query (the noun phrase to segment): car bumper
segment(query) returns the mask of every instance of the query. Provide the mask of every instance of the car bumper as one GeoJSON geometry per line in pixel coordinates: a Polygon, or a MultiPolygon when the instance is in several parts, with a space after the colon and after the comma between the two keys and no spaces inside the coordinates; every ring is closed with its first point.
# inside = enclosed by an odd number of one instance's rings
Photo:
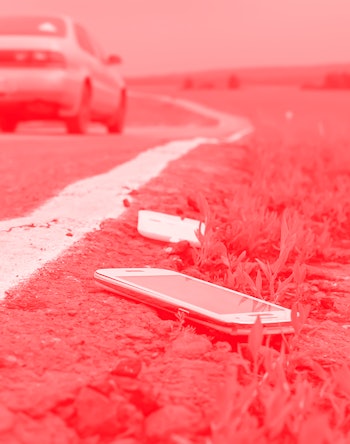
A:
{"type": "Polygon", "coordinates": [[[81,82],[75,74],[65,70],[25,70],[21,71],[17,70],[0,70],[0,112],[16,112],[20,118],[33,117],[37,117],[46,118],[57,117],[64,118],[74,114],[79,104],[80,91],[80,87],[81,82]]]}

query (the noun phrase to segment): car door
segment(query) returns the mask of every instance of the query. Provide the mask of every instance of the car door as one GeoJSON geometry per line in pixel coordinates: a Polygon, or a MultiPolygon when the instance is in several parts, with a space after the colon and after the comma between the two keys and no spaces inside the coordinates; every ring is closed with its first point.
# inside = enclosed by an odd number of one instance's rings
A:
{"type": "Polygon", "coordinates": [[[91,78],[92,88],[92,95],[91,110],[94,115],[99,116],[108,114],[110,111],[110,104],[111,100],[110,96],[112,88],[112,80],[108,74],[103,61],[92,39],[84,27],[77,23],[76,22],[74,27],[77,40],[80,47],[87,55],[87,68],[91,78]]]}
{"type": "Polygon", "coordinates": [[[116,109],[116,105],[119,101],[121,97],[121,91],[123,88],[123,82],[120,74],[115,65],[108,63],[108,60],[98,41],[89,33],[90,40],[94,46],[95,51],[100,61],[101,65],[101,81],[103,85],[106,100],[105,104],[108,109],[108,114],[114,113],[116,109]]]}

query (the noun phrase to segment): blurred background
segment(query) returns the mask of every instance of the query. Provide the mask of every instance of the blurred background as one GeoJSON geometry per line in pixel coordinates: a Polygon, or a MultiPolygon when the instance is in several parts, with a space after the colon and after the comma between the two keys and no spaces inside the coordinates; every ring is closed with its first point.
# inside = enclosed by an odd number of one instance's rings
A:
{"type": "Polygon", "coordinates": [[[350,64],[350,29],[349,22],[350,4],[349,0],[162,0],[12,0],[1,2],[0,13],[65,13],[73,16],[92,30],[107,50],[121,54],[124,60],[123,72],[128,77],[207,70],[268,66],[298,66],[328,64],[350,64]]]}

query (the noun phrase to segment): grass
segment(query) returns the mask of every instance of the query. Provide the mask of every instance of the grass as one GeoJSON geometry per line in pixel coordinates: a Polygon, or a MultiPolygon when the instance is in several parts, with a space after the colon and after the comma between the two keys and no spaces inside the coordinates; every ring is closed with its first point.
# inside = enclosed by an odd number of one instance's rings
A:
{"type": "Polygon", "coordinates": [[[348,151],[346,146],[331,156],[327,146],[310,149],[300,146],[283,146],[274,151],[257,140],[253,140],[241,164],[245,166],[245,179],[238,185],[228,186],[224,194],[222,203],[209,203],[203,195],[199,198],[202,219],[207,225],[205,236],[201,238],[201,249],[196,253],[195,262],[197,267],[209,273],[212,279],[218,268],[224,270],[222,276],[224,285],[245,291],[253,291],[256,296],[276,302],[282,300],[284,295],[292,291],[296,298],[295,303],[301,296],[301,287],[306,277],[306,263],[323,262],[339,259],[335,245],[347,235],[350,212],[350,203],[348,199],[350,191],[349,171],[346,170],[348,151]],[[339,172],[339,164],[344,164],[343,171],[339,172]]]}
{"type": "MultiPolygon", "coordinates": [[[[224,145],[214,148],[201,148],[200,154],[188,155],[195,168],[176,166],[167,170],[174,174],[171,182],[163,183],[162,194],[154,204],[154,209],[199,218],[207,225],[204,236],[198,234],[201,245],[199,249],[191,248],[191,255],[183,248],[175,249],[176,260],[166,265],[181,271],[291,308],[295,336],[278,347],[264,343],[259,322],[254,327],[247,344],[238,344],[231,360],[227,360],[225,382],[217,392],[215,417],[209,418],[211,426],[205,444],[237,443],[347,443],[350,437],[350,403],[348,345],[347,333],[349,304],[345,303],[348,293],[345,274],[341,267],[349,262],[349,254],[346,248],[350,217],[350,156],[348,132],[344,131],[346,115],[343,95],[339,110],[335,102],[339,97],[301,95],[290,105],[293,92],[280,98],[265,92],[261,101],[257,95],[243,103],[254,117],[257,133],[240,145],[224,145]],[[294,117],[289,122],[285,116],[286,106],[295,111],[294,117]],[[212,158],[210,168],[201,157],[212,158]],[[270,100],[279,105],[268,105],[270,100]]],[[[212,97],[199,97],[205,104],[215,99],[217,107],[229,111],[233,103],[240,98],[239,92],[222,98],[215,92],[212,97]]],[[[154,192],[160,191],[160,182],[155,181],[154,192]]]]}
{"type": "Polygon", "coordinates": [[[245,148],[245,155],[240,165],[243,171],[240,182],[226,183],[220,203],[209,194],[200,194],[198,201],[201,217],[207,228],[205,234],[199,236],[201,247],[193,252],[195,268],[207,279],[237,290],[253,294],[260,298],[292,307],[292,320],[296,334],[290,343],[283,343],[279,350],[263,345],[261,323],[256,323],[249,338],[247,348],[237,350],[242,363],[238,367],[228,369],[227,384],[218,395],[217,419],[212,422],[210,443],[217,444],[232,442],[305,443],[346,443],[350,436],[350,368],[347,362],[327,367],[309,355],[303,364],[298,361],[301,352],[299,339],[309,315],[318,311],[319,306],[312,297],[312,289],[308,281],[308,268],[310,264],[322,264],[344,260],[344,252],[337,247],[348,232],[350,216],[350,169],[348,144],[321,139],[311,147],[300,144],[269,143],[256,137],[245,148]]]}

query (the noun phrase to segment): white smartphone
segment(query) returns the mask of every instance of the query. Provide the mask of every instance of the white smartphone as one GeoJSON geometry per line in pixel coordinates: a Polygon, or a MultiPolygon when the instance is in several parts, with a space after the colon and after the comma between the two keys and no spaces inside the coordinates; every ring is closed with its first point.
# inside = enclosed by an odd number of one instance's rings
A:
{"type": "Polygon", "coordinates": [[[204,234],[205,226],[197,220],[188,218],[182,218],[178,216],[168,214],[149,210],[139,210],[138,215],[138,223],[137,228],[139,233],[145,237],[157,240],[174,243],[186,240],[191,244],[198,247],[200,243],[196,234],[197,230],[201,230],[201,233],[204,234]]]}
{"type": "Polygon", "coordinates": [[[231,335],[244,336],[249,334],[253,325],[259,316],[263,325],[263,334],[289,334],[294,332],[291,322],[291,311],[281,306],[261,300],[257,298],[180,273],[164,269],[152,268],[111,268],[109,269],[100,269],[95,272],[94,277],[98,284],[106,289],[132,299],[172,313],[181,313],[188,319],[231,335]]]}

